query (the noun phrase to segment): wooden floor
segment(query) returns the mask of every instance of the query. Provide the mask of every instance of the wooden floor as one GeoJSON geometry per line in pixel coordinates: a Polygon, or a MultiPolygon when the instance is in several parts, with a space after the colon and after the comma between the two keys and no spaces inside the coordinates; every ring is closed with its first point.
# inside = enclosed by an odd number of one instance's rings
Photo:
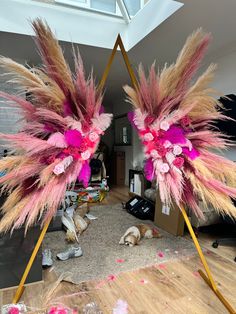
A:
{"type": "MultiPolygon", "coordinates": [[[[55,283],[57,279],[54,272],[48,270],[44,272],[44,283],[32,285],[26,288],[22,298],[27,305],[32,307],[32,313],[42,313],[35,308],[40,308],[52,302],[64,304],[71,307],[76,306],[80,309],[89,302],[96,302],[104,314],[109,313],[113,313],[113,309],[119,299],[128,303],[128,313],[137,314],[156,314],[160,313],[165,314],[186,313],[205,314],[228,313],[224,307],[198,274],[197,270],[202,267],[199,259],[197,255],[184,259],[186,260],[168,262],[155,267],[150,267],[133,272],[121,273],[115,280],[109,281],[108,280],[83,283],[77,286],[69,283],[63,282],[58,285],[55,283]]],[[[210,236],[199,234],[199,241],[203,247],[208,248],[206,256],[219,289],[224,295],[236,310],[236,263],[232,260],[236,255],[236,249],[231,247],[220,247],[214,250],[211,246],[212,240],[210,236]]],[[[104,202],[106,204],[114,204],[128,199],[127,192],[127,188],[114,187],[107,198],[104,202]]],[[[0,292],[0,303],[5,304],[10,302],[13,296],[14,290],[0,292]]],[[[187,239],[190,236],[186,234],[187,239]]]]}

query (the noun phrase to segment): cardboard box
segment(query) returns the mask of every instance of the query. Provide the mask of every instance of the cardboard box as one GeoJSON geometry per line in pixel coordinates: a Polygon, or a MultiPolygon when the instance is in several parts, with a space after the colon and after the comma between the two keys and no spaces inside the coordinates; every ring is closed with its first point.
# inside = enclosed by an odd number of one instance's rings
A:
{"type": "Polygon", "coordinates": [[[184,233],[184,219],[180,210],[177,205],[174,204],[173,206],[169,207],[163,204],[162,203],[160,199],[159,192],[157,191],[155,210],[155,214],[154,221],[155,224],[162,229],[176,236],[182,236],[184,233]]]}

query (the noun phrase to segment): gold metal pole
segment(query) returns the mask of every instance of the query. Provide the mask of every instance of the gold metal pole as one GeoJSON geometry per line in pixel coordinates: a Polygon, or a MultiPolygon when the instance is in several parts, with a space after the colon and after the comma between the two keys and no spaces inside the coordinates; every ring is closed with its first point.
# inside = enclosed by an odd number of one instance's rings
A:
{"type": "Polygon", "coordinates": [[[118,48],[119,46],[127,69],[130,76],[131,81],[134,88],[137,88],[138,85],[136,77],[133,70],[126,51],[123,44],[120,34],[118,34],[116,41],[109,59],[105,69],[103,73],[102,78],[98,87],[99,90],[103,89],[104,86],[108,76],[113,61],[118,48]]]}
{"type": "Polygon", "coordinates": [[[183,206],[179,206],[187,226],[194,243],[202,263],[207,274],[207,277],[202,270],[198,270],[198,271],[201,276],[223,304],[226,307],[230,314],[235,314],[236,312],[232,307],[230,304],[224,297],[218,289],[212,275],[205,257],[203,253],[199,243],[194,232],[186,212],[183,206]]]}
{"type": "Polygon", "coordinates": [[[30,271],[32,267],[34,261],[41,245],[45,235],[50,223],[51,219],[47,221],[42,230],[38,240],[34,249],[27,265],[24,272],[19,285],[16,292],[12,302],[13,304],[17,304],[19,301],[24,291],[24,285],[30,271]]]}

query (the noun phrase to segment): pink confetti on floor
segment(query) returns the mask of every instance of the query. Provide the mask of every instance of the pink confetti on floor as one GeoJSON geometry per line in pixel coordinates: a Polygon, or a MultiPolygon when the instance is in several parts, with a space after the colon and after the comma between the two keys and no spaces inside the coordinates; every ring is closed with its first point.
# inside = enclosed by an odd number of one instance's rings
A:
{"type": "Polygon", "coordinates": [[[124,263],[126,261],[123,259],[116,259],[116,263],[124,263]]]}
{"type": "Polygon", "coordinates": [[[206,253],[207,255],[211,255],[212,252],[209,250],[207,250],[206,253]]]}
{"type": "Polygon", "coordinates": [[[157,256],[161,258],[165,257],[164,256],[164,253],[160,251],[160,252],[157,253],[157,256]]]}
{"type": "Polygon", "coordinates": [[[160,264],[159,263],[158,268],[162,269],[166,269],[166,264],[160,264]]]}
{"type": "Polygon", "coordinates": [[[141,279],[140,282],[142,284],[147,284],[149,282],[145,279],[141,279]]]}
{"type": "Polygon", "coordinates": [[[198,278],[200,277],[200,275],[198,271],[196,271],[192,273],[194,274],[193,275],[198,278]]]}
{"type": "Polygon", "coordinates": [[[107,280],[110,281],[114,281],[118,278],[114,275],[112,274],[110,275],[108,275],[107,280]]]}

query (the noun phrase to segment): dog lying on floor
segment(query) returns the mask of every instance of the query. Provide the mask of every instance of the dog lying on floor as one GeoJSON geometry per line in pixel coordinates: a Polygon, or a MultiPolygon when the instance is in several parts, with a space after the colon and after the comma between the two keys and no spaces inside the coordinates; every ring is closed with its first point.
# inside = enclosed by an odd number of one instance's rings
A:
{"type": "Polygon", "coordinates": [[[162,237],[161,235],[155,227],[145,224],[141,224],[133,226],[129,228],[128,228],[124,235],[122,236],[119,242],[120,245],[126,245],[132,247],[139,244],[140,240],[143,238],[151,239],[152,238],[158,238],[162,237]]]}

